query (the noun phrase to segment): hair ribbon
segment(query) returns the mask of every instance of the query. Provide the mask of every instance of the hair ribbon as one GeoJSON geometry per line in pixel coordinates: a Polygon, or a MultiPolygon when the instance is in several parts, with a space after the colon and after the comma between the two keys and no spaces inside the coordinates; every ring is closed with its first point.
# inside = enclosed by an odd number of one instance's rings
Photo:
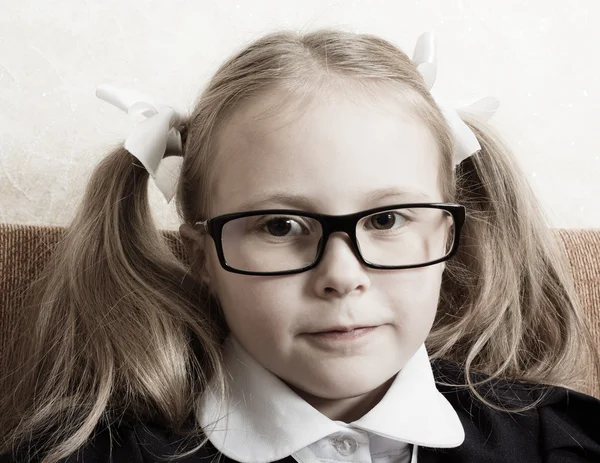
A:
{"type": "Polygon", "coordinates": [[[458,165],[465,159],[479,151],[481,147],[474,133],[459,115],[458,110],[470,113],[484,120],[491,118],[499,107],[499,101],[492,97],[485,97],[457,108],[453,105],[436,96],[432,90],[437,74],[436,41],[433,32],[426,32],[419,37],[415,46],[412,60],[423,78],[426,86],[440,109],[454,136],[455,142],[454,155],[454,164],[458,165]]]}
{"type": "Polygon", "coordinates": [[[128,151],[142,163],[169,204],[175,193],[183,159],[181,134],[174,126],[180,123],[185,118],[170,106],[159,103],[153,98],[136,90],[121,88],[107,84],[101,84],[96,91],[96,96],[129,114],[142,114],[147,118],[136,125],[125,140],[124,148],[128,151]],[[166,151],[177,153],[178,155],[164,157],[166,151]]]}

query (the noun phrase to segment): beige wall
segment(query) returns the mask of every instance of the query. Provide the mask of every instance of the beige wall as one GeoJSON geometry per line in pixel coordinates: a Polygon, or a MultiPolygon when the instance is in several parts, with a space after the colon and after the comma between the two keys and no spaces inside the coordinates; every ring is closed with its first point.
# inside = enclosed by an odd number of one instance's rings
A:
{"type": "MultiPolygon", "coordinates": [[[[419,33],[436,28],[439,44],[439,73],[435,88],[440,95],[457,99],[493,95],[501,100],[501,108],[492,121],[518,155],[521,164],[543,204],[554,227],[600,227],[600,70],[595,49],[600,43],[600,3],[596,0],[456,0],[348,1],[204,0],[67,0],[52,2],[45,0],[1,0],[0,5],[0,221],[39,224],[67,224],[82,193],[87,175],[112,145],[120,144],[137,121],[95,97],[95,87],[104,82],[134,87],[178,108],[187,110],[210,75],[230,52],[262,33],[281,27],[309,29],[326,25],[338,25],[358,31],[375,33],[390,39],[410,54],[419,33]]],[[[159,227],[177,228],[174,208],[166,204],[152,184],[151,199],[159,227]]]]}

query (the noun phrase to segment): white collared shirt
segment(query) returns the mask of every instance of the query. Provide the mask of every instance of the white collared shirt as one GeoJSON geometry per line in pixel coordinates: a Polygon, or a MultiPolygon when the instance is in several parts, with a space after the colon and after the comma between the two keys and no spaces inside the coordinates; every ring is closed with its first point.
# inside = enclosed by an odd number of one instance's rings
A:
{"type": "Polygon", "coordinates": [[[272,462],[291,456],[301,463],[341,462],[390,463],[417,462],[418,446],[449,448],[461,445],[465,436],[463,427],[453,407],[436,388],[429,358],[424,343],[397,375],[381,401],[361,418],[351,423],[331,420],[306,402],[275,375],[260,365],[232,336],[225,341],[224,356],[226,370],[230,380],[230,395],[221,402],[215,383],[210,383],[202,397],[202,409],[201,424],[212,444],[227,457],[242,463],[263,463],[272,462]]]}

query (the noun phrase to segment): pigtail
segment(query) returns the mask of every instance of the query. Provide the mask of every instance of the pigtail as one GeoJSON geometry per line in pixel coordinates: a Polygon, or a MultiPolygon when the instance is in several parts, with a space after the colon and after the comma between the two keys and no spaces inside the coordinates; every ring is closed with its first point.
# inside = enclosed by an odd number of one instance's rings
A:
{"type": "Polygon", "coordinates": [[[447,265],[442,285],[438,315],[427,344],[437,357],[447,357],[464,366],[469,387],[478,395],[471,380],[470,371],[480,371],[494,378],[506,378],[586,390],[589,386],[589,366],[600,369],[596,351],[577,298],[564,251],[552,231],[532,190],[510,151],[487,125],[474,119],[465,119],[481,143],[482,151],[462,162],[456,171],[456,201],[466,206],[468,213],[458,253],[447,265]]]}
{"type": "Polygon", "coordinates": [[[137,160],[123,148],[117,148],[97,166],[91,177],[80,207],[64,238],[53,251],[51,261],[30,291],[30,301],[24,308],[13,346],[11,370],[2,379],[0,409],[0,453],[27,446],[27,461],[34,451],[45,455],[44,463],[59,461],[83,445],[99,423],[108,424],[125,413],[178,430],[189,416],[199,391],[213,374],[220,374],[219,341],[223,324],[213,312],[199,309],[209,307],[209,296],[197,281],[191,279],[185,266],[172,252],[152,221],[147,190],[149,174],[137,160]],[[41,438],[36,442],[27,441],[32,435],[41,438]]]}

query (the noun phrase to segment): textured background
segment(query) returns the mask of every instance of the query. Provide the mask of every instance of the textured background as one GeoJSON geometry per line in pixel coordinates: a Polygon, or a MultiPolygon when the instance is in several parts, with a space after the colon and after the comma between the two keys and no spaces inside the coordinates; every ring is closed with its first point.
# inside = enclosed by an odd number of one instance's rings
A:
{"type": "MultiPolygon", "coordinates": [[[[435,29],[438,37],[439,69],[435,93],[455,100],[494,94],[502,104],[492,123],[515,151],[553,226],[573,228],[600,227],[600,123],[600,69],[595,51],[600,39],[600,3],[596,0],[372,0],[326,2],[322,0],[283,1],[179,0],[0,0],[0,222],[55,225],[68,223],[81,197],[88,174],[110,148],[122,142],[137,121],[95,97],[95,88],[102,83],[135,87],[183,111],[190,111],[193,101],[217,66],[232,52],[263,33],[284,27],[306,30],[331,25],[382,35],[411,54],[416,38],[424,31],[435,29]]],[[[167,205],[151,183],[151,200],[159,228],[178,228],[173,205],[167,205]]]]}

